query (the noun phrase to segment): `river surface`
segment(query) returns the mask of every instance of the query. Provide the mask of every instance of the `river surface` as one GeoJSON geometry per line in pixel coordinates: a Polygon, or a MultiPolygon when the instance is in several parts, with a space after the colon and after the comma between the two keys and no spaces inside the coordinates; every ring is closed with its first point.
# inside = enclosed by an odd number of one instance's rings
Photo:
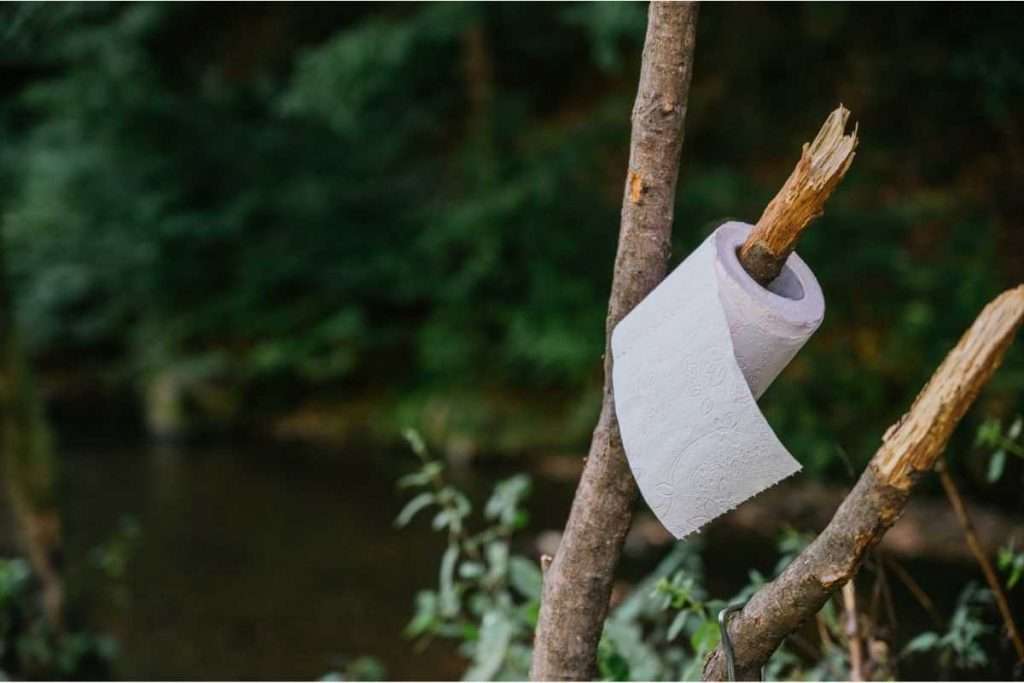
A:
{"type": "MultiPolygon", "coordinates": [[[[122,591],[106,590],[86,597],[89,622],[117,638],[121,649],[114,674],[121,678],[267,679],[315,679],[337,667],[338,658],[371,655],[383,662],[388,677],[420,679],[457,678],[464,665],[448,646],[437,642],[419,653],[400,635],[411,614],[416,591],[436,584],[442,539],[422,527],[399,531],[392,524],[403,500],[393,481],[415,465],[412,455],[390,454],[376,458],[268,444],[211,447],[123,446],[65,440],[64,500],[69,564],[73,571],[89,571],[94,547],[109,540],[128,519],[141,530],[129,556],[122,591]]],[[[487,476],[465,475],[462,484],[482,490],[487,476]]]]}

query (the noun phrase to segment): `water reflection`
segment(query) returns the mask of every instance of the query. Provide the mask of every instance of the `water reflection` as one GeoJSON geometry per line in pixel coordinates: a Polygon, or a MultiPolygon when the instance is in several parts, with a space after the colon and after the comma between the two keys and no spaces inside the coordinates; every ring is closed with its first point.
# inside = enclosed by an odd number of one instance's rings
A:
{"type": "Polygon", "coordinates": [[[391,523],[401,504],[392,483],[403,463],[400,457],[366,457],[268,445],[207,448],[153,447],[112,447],[108,444],[66,443],[65,500],[70,564],[81,574],[87,566],[89,549],[111,537],[124,517],[136,518],[141,533],[126,575],[127,600],[120,604],[110,594],[87,591],[87,610],[92,620],[116,636],[122,645],[117,675],[132,678],[317,678],[330,670],[339,656],[374,655],[383,661],[390,677],[421,678],[457,678],[462,663],[440,643],[417,655],[401,636],[416,590],[434,583],[441,539],[424,531],[396,532],[391,523]]]}

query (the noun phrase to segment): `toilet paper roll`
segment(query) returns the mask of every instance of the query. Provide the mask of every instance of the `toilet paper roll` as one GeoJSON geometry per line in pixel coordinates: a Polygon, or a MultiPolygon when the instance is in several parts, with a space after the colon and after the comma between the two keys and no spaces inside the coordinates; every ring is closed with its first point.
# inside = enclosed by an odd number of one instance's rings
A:
{"type": "Polygon", "coordinates": [[[738,262],[737,252],[753,226],[730,221],[717,229],[616,326],[612,336],[613,385],[617,415],[626,456],[644,498],[665,527],[679,539],[801,468],[780,442],[755,403],[818,327],[825,315],[821,288],[808,267],[795,253],[789,257],[781,275],[766,288],[753,281],[738,262]]]}

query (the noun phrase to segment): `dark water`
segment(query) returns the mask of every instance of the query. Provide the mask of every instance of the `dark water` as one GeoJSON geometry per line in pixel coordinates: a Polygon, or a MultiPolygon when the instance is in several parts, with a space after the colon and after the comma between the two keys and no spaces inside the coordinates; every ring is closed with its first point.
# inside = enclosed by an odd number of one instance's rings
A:
{"type": "MultiPolygon", "coordinates": [[[[390,679],[457,679],[466,665],[450,646],[436,642],[420,653],[400,635],[411,614],[416,590],[435,586],[443,540],[424,522],[400,531],[391,525],[403,502],[394,480],[416,465],[407,453],[344,452],[264,443],[182,448],[63,439],[65,525],[70,579],[84,589],[78,600],[90,629],[108,632],[120,642],[115,676],[132,679],[313,679],[337,668],[339,658],[372,655],[382,662],[390,679]],[[90,568],[93,548],[110,540],[128,518],[140,528],[119,592],[90,568]]],[[[730,596],[746,582],[750,568],[770,573],[777,557],[772,543],[752,537],[739,537],[717,522],[703,536],[707,586],[715,596],[730,596]]],[[[942,565],[924,560],[907,565],[946,617],[963,583],[980,578],[972,565],[942,565]]],[[[553,482],[537,475],[530,507],[532,529],[560,529],[571,501],[572,481],[553,482]]],[[[934,625],[904,587],[896,583],[892,590],[900,623],[895,636],[898,643],[934,625]]],[[[493,482],[510,471],[492,466],[456,474],[458,484],[480,500],[493,482]]],[[[665,549],[652,549],[643,557],[625,557],[620,573],[625,580],[640,579],[665,549]]],[[[901,666],[901,678],[935,677],[925,656],[901,666]]],[[[974,673],[982,678],[1011,676],[1005,664],[974,673]]]]}
{"type": "Polygon", "coordinates": [[[90,548],[111,538],[124,517],[134,519],[141,530],[125,574],[126,595],[119,601],[111,590],[86,596],[90,622],[115,636],[121,644],[116,676],[130,678],[317,678],[331,670],[339,656],[374,655],[385,664],[389,678],[457,678],[464,664],[444,645],[435,644],[418,654],[400,634],[410,615],[416,590],[435,584],[440,538],[423,530],[396,531],[391,524],[402,503],[393,483],[402,466],[412,466],[411,459],[330,453],[268,445],[207,448],[113,447],[103,444],[65,443],[65,502],[69,565],[76,571],[86,571],[90,548]]]}

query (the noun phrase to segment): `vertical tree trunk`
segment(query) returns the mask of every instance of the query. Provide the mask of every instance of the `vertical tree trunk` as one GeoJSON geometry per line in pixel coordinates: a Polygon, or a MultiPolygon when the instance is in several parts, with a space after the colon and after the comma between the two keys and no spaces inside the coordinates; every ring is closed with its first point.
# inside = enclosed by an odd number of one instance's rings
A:
{"type": "Polygon", "coordinates": [[[568,521],[556,555],[546,572],[531,673],[533,680],[594,678],[597,646],[607,613],[613,576],[630,520],[637,489],[624,454],[615,413],[612,389],[611,354],[606,343],[617,323],[665,277],[669,256],[676,184],[692,69],[698,6],[694,3],[651,2],[638,91],[633,110],[630,158],[625,186],[618,247],[606,323],[605,378],[602,408],[568,521]]]}
{"type": "Polygon", "coordinates": [[[56,463],[53,453],[51,436],[15,331],[13,303],[5,268],[3,243],[0,235],[0,447],[2,451],[2,468],[20,537],[33,569],[41,584],[43,605],[49,624],[58,631],[62,626],[63,600],[63,584],[61,576],[61,529],[55,494],[56,463]]]}

